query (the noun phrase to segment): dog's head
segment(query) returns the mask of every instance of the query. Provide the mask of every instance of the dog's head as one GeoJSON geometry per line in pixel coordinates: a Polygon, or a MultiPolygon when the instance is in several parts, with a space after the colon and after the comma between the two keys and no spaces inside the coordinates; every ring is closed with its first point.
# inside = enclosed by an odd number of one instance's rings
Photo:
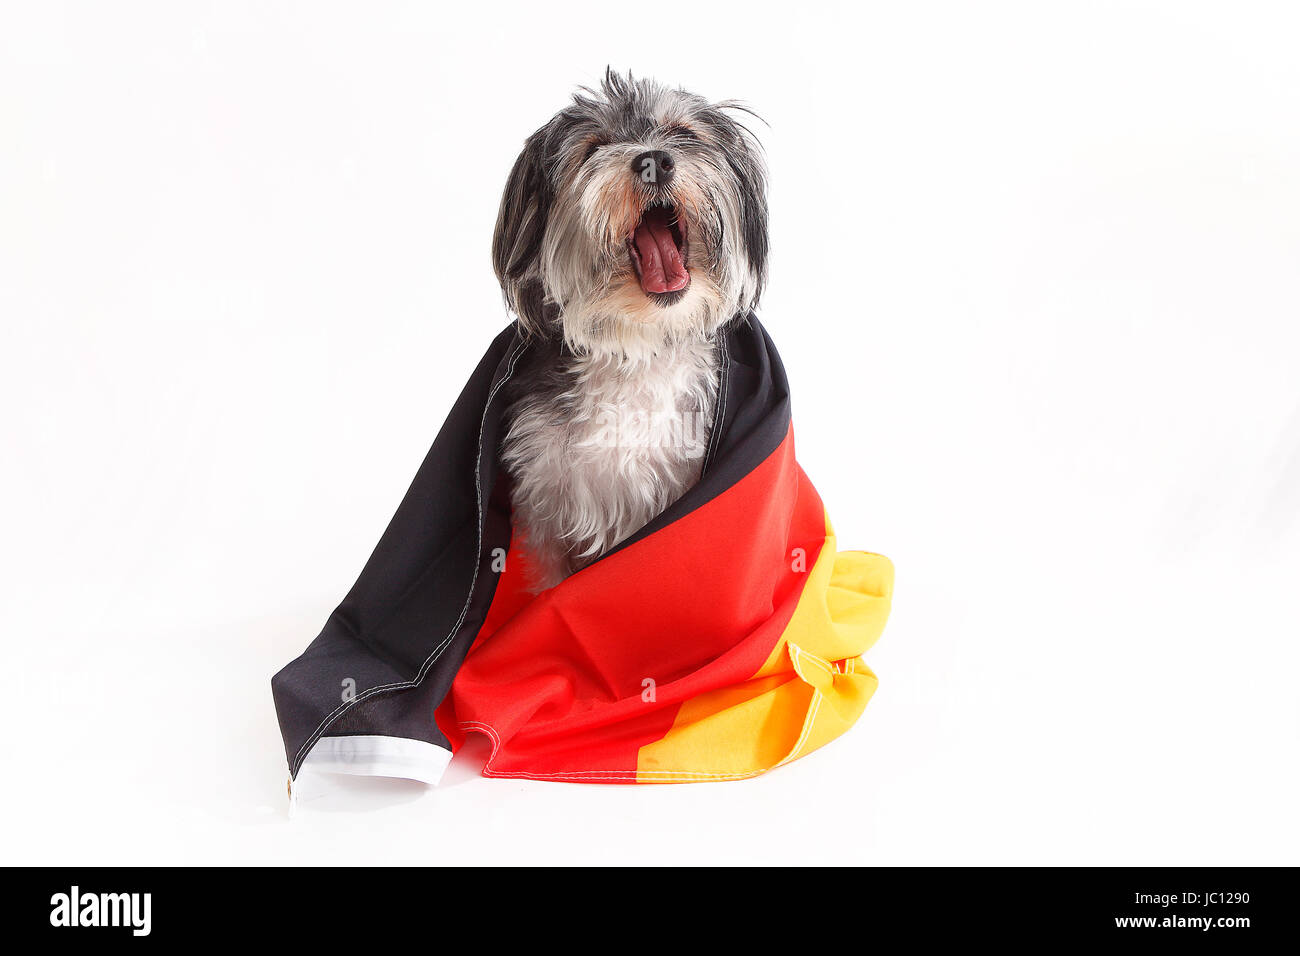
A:
{"type": "Polygon", "coordinates": [[[509,304],[528,331],[560,335],[575,349],[645,356],[686,335],[711,333],[733,316],[756,305],[765,280],[768,247],[766,174],[757,142],[733,114],[745,108],[730,102],[712,104],[699,96],[608,71],[599,90],[582,89],[568,106],[529,138],[510,175],[501,203],[493,244],[494,266],[509,304]]]}

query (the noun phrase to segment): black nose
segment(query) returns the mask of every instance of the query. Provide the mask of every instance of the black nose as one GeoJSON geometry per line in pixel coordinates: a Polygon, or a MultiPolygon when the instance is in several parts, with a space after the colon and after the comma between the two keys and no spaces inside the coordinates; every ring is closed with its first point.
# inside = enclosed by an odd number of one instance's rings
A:
{"type": "Polygon", "coordinates": [[[675,169],[675,162],[670,154],[662,150],[653,150],[640,153],[632,162],[633,171],[642,182],[649,184],[667,185],[672,179],[675,169]]]}

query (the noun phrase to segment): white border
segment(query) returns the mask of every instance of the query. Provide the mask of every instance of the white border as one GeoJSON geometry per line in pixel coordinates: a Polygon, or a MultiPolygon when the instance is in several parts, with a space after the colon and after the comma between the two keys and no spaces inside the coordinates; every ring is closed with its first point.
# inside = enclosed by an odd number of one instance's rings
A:
{"type": "Polygon", "coordinates": [[[321,736],[299,766],[299,781],[304,772],[337,773],[396,777],[418,780],[430,785],[437,785],[451,759],[452,753],[443,747],[417,739],[380,735],[358,735],[354,736],[321,736]]]}

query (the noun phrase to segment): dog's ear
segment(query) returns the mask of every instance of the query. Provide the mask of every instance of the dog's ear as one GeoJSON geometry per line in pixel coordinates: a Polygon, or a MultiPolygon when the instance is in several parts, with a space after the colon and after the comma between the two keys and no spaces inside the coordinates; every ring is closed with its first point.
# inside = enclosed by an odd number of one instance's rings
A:
{"type": "Polygon", "coordinates": [[[741,228],[744,239],[747,259],[754,278],[754,289],[749,308],[756,306],[766,281],[769,249],[768,218],[768,208],[766,190],[766,168],[760,159],[751,158],[744,174],[739,176],[741,211],[741,228]]]}
{"type": "Polygon", "coordinates": [[[764,122],[752,109],[740,102],[729,100],[718,104],[714,115],[722,119],[714,128],[729,145],[724,152],[733,177],[739,201],[739,227],[751,276],[751,295],[743,305],[749,309],[756,306],[766,281],[769,250],[767,187],[767,168],[761,145],[749,127],[729,114],[746,114],[759,122],[764,122]]]}
{"type": "Polygon", "coordinates": [[[756,306],[766,281],[769,250],[767,179],[766,163],[756,139],[742,127],[740,150],[728,155],[739,187],[741,229],[747,258],[754,284],[751,300],[747,304],[750,309],[756,306]]]}
{"type": "Polygon", "coordinates": [[[527,289],[541,285],[535,270],[553,197],[551,184],[544,165],[545,147],[549,125],[530,136],[510,173],[502,198],[494,234],[492,251],[494,269],[510,306],[527,326],[539,327],[542,321],[540,297],[527,289]]]}

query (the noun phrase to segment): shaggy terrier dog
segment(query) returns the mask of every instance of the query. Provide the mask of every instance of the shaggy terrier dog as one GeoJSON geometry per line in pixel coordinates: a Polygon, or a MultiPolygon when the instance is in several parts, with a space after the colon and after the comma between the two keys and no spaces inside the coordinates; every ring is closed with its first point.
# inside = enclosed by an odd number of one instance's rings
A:
{"type": "Polygon", "coordinates": [[[755,308],[764,284],[768,247],[765,167],[755,137],[734,117],[749,111],[735,102],[712,103],[689,92],[608,72],[598,90],[582,88],[571,104],[529,137],[508,178],[493,239],[494,266],[509,306],[535,344],[513,381],[502,460],[512,480],[511,503],[532,588],[543,591],[602,556],[667,508],[699,479],[718,397],[720,329],[755,308]]]}

